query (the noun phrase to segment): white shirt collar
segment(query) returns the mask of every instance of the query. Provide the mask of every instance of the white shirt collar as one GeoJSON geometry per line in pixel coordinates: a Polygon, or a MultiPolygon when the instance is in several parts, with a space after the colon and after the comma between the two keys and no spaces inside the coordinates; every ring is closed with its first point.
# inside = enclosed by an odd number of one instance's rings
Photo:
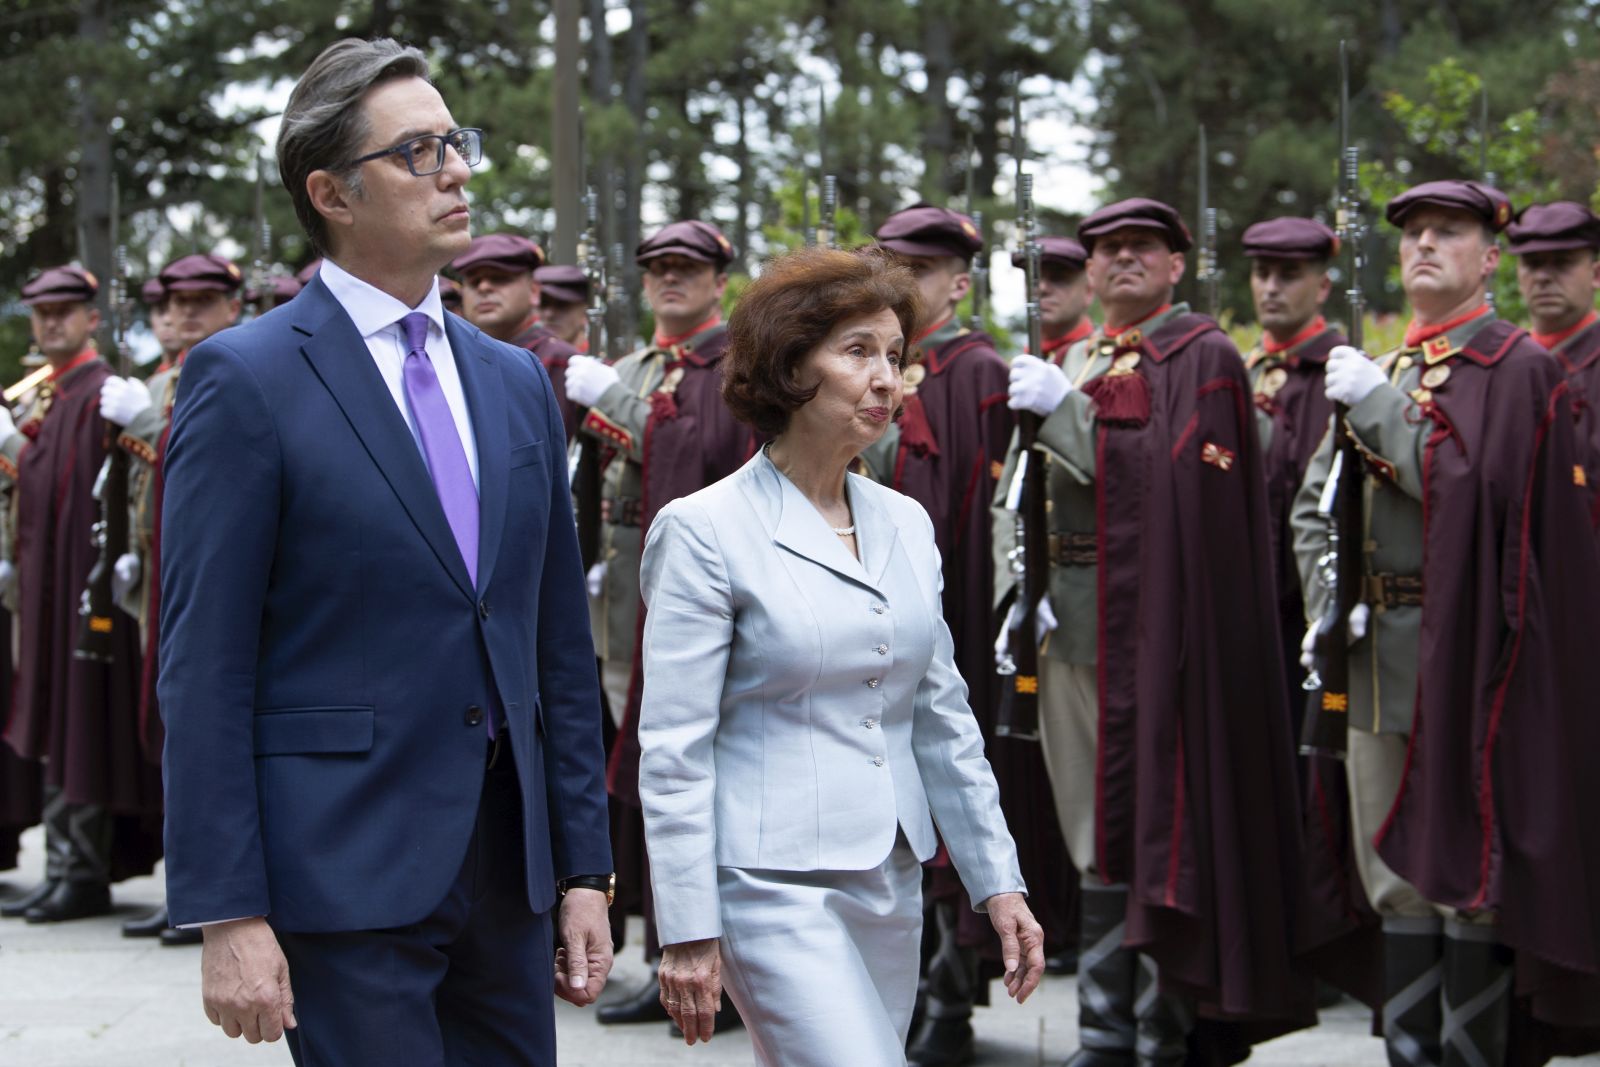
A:
{"type": "Polygon", "coordinates": [[[419,312],[427,315],[432,327],[431,331],[443,336],[444,328],[443,309],[436,276],[426,296],[415,308],[408,307],[391,295],[354,276],[326,257],[319,268],[319,275],[334,297],[349,315],[361,336],[365,339],[395,324],[408,313],[419,312]]]}

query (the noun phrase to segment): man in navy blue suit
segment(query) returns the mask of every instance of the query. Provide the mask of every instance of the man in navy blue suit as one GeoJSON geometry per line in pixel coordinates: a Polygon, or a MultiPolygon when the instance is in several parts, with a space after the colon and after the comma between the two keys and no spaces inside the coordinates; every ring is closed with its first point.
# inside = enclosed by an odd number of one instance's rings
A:
{"type": "Polygon", "coordinates": [[[298,1065],[554,1064],[553,993],[580,1005],[593,1003],[610,971],[609,850],[596,672],[565,467],[564,434],[549,380],[537,362],[443,311],[434,274],[470,243],[466,182],[482,151],[479,130],[457,128],[419,52],[389,41],[344,40],[323,51],[294,88],[277,145],[280,172],[323,266],[296,300],[193,348],[187,359],[166,456],[159,698],[166,721],[168,899],[174,925],[203,925],[202,991],[207,1015],[230,1036],[272,1041],[286,1032],[298,1065]]]}

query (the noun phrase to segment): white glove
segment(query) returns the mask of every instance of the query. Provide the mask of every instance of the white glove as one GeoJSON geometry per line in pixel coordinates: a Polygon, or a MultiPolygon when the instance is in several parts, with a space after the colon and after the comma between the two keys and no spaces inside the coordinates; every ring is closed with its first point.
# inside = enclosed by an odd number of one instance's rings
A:
{"type": "Polygon", "coordinates": [[[16,426],[8,406],[0,402],[0,442],[6,439],[16,432],[16,426]]]}
{"type": "Polygon", "coordinates": [[[601,596],[607,565],[603,560],[591,566],[586,575],[586,584],[588,593],[593,599],[601,596]]]}
{"type": "Polygon", "coordinates": [[[105,483],[109,473],[109,455],[102,463],[92,487],[91,494],[94,500],[99,501],[103,499],[102,494],[105,483]]]}
{"type": "Polygon", "coordinates": [[[1074,387],[1061,368],[1050,362],[1024,352],[1013,358],[1009,374],[1009,407],[1014,410],[1026,410],[1047,418],[1074,387]]]}
{"type": "Polygon", "coordinates": [[[133,418],[152,405],[151,394],[144,382],[137,379],[112,376],[104,381],[100,394],[100,411],[103,418],[119,426],[127,426],[133,418]]]}
{"type": "Polygon", "coordinates": [[[13,585],[16,580],[16,568],[12,562],[4,560],[0,560],[0,587],[9,587],[13,585]]]}
{"type": "Polygon", "coordinates": [[[137,555],[130,552],[119,556],[113,566],[113,598],[118,601],[123,600],[139,581],[142,571],[141,561],[137,555]]]}
{"type": "Polygon", "coordinates": [[[1328,399],[1351,406],[1359,404],[1375,389],[1387,381],[1386,375],[1363,351],[1347,345],[1340,345],[1330,351],[1325,370],[1325,393],[1328,399]]]}
{"type": "Polygon", "coordinates": [[[600,359],[592,356],[577,354],[569,357],[565,373],[565,388],[567,396],[575,404],[582,407],[592,406],[610,386],[619,380],[618,372],[600,359]]]}
{"type": "MultiPolygon", "coordinates": [[[[1017,623],[1022,609],[1020,598],[1012,603],[994,646],[996,664],[1001,666],[1009,657],[1009,644],[1010,634],[1017,623]]],[[[1042,643],[1046,635],[1058,628],[1059,623],[1054,613],[1049,596],[1045,595],[1039,601],[1035,615],[1035,643],[1042,643]]]]}
{"type": "MultiPolygon", "coordinates": [[[[1370,616],[1370,607],[1364,603],[1358,603],[1351,609],[1347,621],[1347,639],[1351,644],[1360,640],[1366,635],[1370,616]]],[[[1307,671],[1314,670],[1315,645],[1318,628],[1318,624],[1312,624],[1307,630],[1301,644],[1300,664],[1307,671]]]]}

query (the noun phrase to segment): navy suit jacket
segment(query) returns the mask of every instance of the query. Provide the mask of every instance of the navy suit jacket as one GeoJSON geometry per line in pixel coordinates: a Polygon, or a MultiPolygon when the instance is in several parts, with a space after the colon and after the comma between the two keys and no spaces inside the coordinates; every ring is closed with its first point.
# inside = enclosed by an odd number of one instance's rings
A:
{"type": "Polygon", "coordinates": [[[521,783],[528,902],[536,913],[552,907],[557,877],[611,871],[597,675],[568,485],[563,430],[550,381],[537,361],[447,313],[446,330],[469,406],[480,464],[480,533],[477,587],[473,588],[415,440],[350,318],[318,278],[291,303],[194,347],[182,372],[166,455],[161,541],[160,705],[165,719],[167,898],[175,925],[265,915],[281,931],[312,932],[383,928],[419,922],[441,902],[460,870],[474,826],[485,769],[487,715],[492,704],[503,714],[521,783]]]}

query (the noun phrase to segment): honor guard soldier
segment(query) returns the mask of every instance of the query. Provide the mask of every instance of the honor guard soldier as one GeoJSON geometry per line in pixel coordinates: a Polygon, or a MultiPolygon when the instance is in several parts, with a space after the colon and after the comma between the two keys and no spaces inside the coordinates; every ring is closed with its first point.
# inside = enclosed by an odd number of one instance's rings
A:
{"type": "Polygon", "coordinates": [[[446,311],[463,316],[464,302],[460,285],[452,279],[441,275],[439,281],[441,304],[446,311]]]}
{"type": "MultiPolygon", "coordinates": [[[[1085,270],[1087,254],[1079,242],[1071,238],[1047,235],[1039,237],[1040,257],[1039,300],[1043,342],[1041,355],[1060,365],[1070,347],[1089,336],[1095,327],[1087,312],[1092,299],[1085,270]]],[[[1020,250],[1013,252],[1011,259],[1015,267],[1024,268],[1026,253],[1020,250]]]]}
{"type": "Polygon", "coordinates": [[[542,363],[556,388],[558,401],[569,442],[575,430],[575,413],[562,390],[567,358],[578,350],[549,330],[540,321],[540,286],[535,273],[545,260],[539,244],[518,234],[498,233],[475,237],[466,253],[451,262],[450,270],[461,278],[464,317],[490,336],[528,350],[542,363]]]}
{"type": "Polygon", "coordinates": [[[1600,218],[1584,205],[1563,201],[1526,206],[1506,229],[1510,253],[1518,258],[1517,268],[1519,288],[1530,317],[1533,339],[1556,356],[1581,403],[1578,427],[1586,482],[1596,495],[1595,524],[1600,528],[1600,329],[1595,307],[1596,292],[1600,289],[1600,218]]]}
{"type": "Polygon", "coordinates": [[[171,367],[173,362],[186,347],[180,339],[167,306],[167,294],[158,277],[147,280],[141,287],[141,300],[146,305],[150,328],[161,350],[161,357],[156,369],[157,373],[171,367]]]}
{"type": "MultiPolygon", "coordinates": [[[[243,275],[238,265],[216,254],[191,254],[169,263],[155,279],[165,296],[160,312],[181,348],[169,365],[157,370],[146,383],[135,378],[110,377],[101,385],[101,415],[119,429],[116,445],[128,452],[133,462],[129,482],[131,550],[115,561],[114,586],[118,605],[139,622],[141,636],[140,741],[150,759],[159,761],[163,742],[162,722],[156,700],[162,475],[167,436],[181,369],[188,350],[212,335],[238,322],[243,275]]],[[[123,923],[124,937],[159,937],[166,945],[199,944],[200,929],[170,929],[165,906],[146,916],[123,923]]]]}
{"type": "MultiPolygon", "coordinates": [[[[986,505],[1002,466],[1013,420],[1004,404],[1006,365],[989,334],[962,327],[955,310],[971,289],[971,260],[983,247],[978,228],[968,216],[936,205],[918,204],[887,217],[875,235],[879,247],[903,261],[916,275],[922,300],[922,323],[908,346],[902,416],[895,427],[861,457],[871,476],[920,502],[930,515],[944,567],[943,612],[955,645],[955,661],[969,688],[969,701],[987,739],[991,738],[999,694],[989,657],[993,638],[991,535],[986,505]]],[[[973,1053],[973,1005],[987,1003],[989,963],[977,954],[993,940],[985,919],[970,907],[955,871],[942,854],[927,870],[923,999],[906,1054],[917,1067],[938,1067],[969,1062],[973,1053]]],[[[1054,833],[1036,814],[1044,775],[1037,753],[1015,742],[998,748],[991,739],[988,749],[1028,885],[1051,886],[1065,855],[1059,843],[1040,849],[1034,832],[1054,833]],[[1050,871],[1042,870],[1040,852],[1049,853],[1050,871]]],[[[1056,924],[1044,908],[1040,920],[1049,929],[1056,924]]]]}
{"type": "Polygon", "coordinates": [[[1301,864],[1295,775],[1279,658],[1276,609],[1270,571],[1260,565],[1269,552],[1263,460],[1243,359],[1215,322],[1171,301],[1193,241],[1176,209],[1139,197],[1101,208],[1079,226],[1091,284],[1107,320],[1059,366],[1028,354],[1015,357],[1010,374],[1010,407],[1041,416],[1037,448],[1049,457],[1051,577],[1057,632],[1041,633],[1040,690],[1047,701],[1040,725],[1069,849],[1082,874],[1078,1065],[1181,1064],[1191,1050],[1223,1051],[1313,1022],[1312,986],[1290,959],[1301,864]]]}
{"type": "Polygon", "coordinates": [[[17,588],[17,666],[4,741],[21,756],[44,761],[45,880],[33,891],[1,908],[0,913],[43,924],[110,912],[110,883],[149,872],[160,855],[161,780],[159,764],[147,760],[138,741],[138,648],[132,627],[114,627],[110,663],[74,656],[80,637],[80,603],[97,556],[92,530],[102,516],[94,485],[108,451],[109,435],[98,411],[101,386],[113,373],[91,343],[100,318],[93,304],[99,283],[88,271],[69,265],[47,270],[23,287],[23,302],[31,308],[34,338],[53,369],[13,433],[0,446],[0,468],[15,481],[12,522],[17,588]]]}
{"type": "MultiPolygon", "coordinates": [[[[1366,593],[1352,613],[1347,772],[1358,870],[1384,930],[1384,1034],[1391,1064],[1491,1065],[1544,1062],[1560,1026],[1592,1025],[1600,1015],[1600,939],[1592,920],[1600,911],[1600,767],[1585,633],[1600,591],[1568,382],[1555,359],[1490,308],[1485,293],[1500,256],[1496,235],[1512,217],[1506,196],[1476,181],[1435,181],[1416,186],[1388,202],[1385,218],[1400,229],[1400,279],[1414,316],[1401,348],[1375,361],[1349,346],[1333,349],[1325,371],[1327,396],[1348,407],[1347,426],[1361,456],[1367,536],[1360,544],[1366,593]]],[[[1310,619],[1319,619],[1329,592],[1316,577],[1329,532],[1318,508],[1332,465],[1332,435],[1318,450],[1296,502],[1293,529],[1310,619]]],[[[1600,1048],[1600,1031],[1584,1046],[1561,1045],[1569,1053],[1600,1048]]]]}
{"type": "Polygon", "coordinates": [[[587,306],[589,301],[590,282],[587,274],[579,267],[568,265],[546,265],[535,271],[535,279],[539,286],[539,312],[544,325],[555,335],[581,352],[587,352],[588,338],[587,306]]]}
{"type": "MultiPolygon", "coordinates": [[[[696,219],[669,223],[636,248],[636,261],[642,270],[644,294],[656,320],[653,342],[608,365],[596,354],[571,356],[565,374],[566,396],[588,412],[580,425],[586,446],[597,441],[606,450],[602,476],[600,557],[589,573],[591,623],[602,672],[602,687],[619,729],[610,753],[609,786],[633,830],[612,834],[621,883],[645,888],[643,831],[638,792],[637,708],[642,680],[637,661],[641,622],[640,565],[643,537],[653,515],[668,503],[733,473],[753,454],[757,443],[752,428],[736,420],[723,403],[721,362],[728,341],[720,307],[734,248],[717,227],[696,219]],[[630,861],[640,868],[637,874],[625,869],[630,861]]],[[[598,1019],[605,1024],[668,1020],[653,977],[636,995],[601,1008],[598,1019]]],[[[646,957],[659,954],[647,901],[646,957]]],[[[734,1025],[731,1000],[726,1000],[716,1026],[734,1025]]]]}
{"type": "Polygon", "coordinates": [[[1332,287],[1327,268],[1339,251],[1339,238],[1328,226],[1309,218],[1283,217],[1253,224],[1243,233],[1243,253],[1252,260],[1250,282],[1253,301],[1263,337],[1245,358],[1264,448],[1272,570],[1276,584],[1283,637],[1291,733],[1298,729],[1304,699],[1301,684],[1306,676],[1297,657],[1305,616],[1289,521],[1294,498],[1309,462],[1326,431],[1332,409],[1321,384],[1328,351],[1347,340],[1321,314],[1332,287]]]}

